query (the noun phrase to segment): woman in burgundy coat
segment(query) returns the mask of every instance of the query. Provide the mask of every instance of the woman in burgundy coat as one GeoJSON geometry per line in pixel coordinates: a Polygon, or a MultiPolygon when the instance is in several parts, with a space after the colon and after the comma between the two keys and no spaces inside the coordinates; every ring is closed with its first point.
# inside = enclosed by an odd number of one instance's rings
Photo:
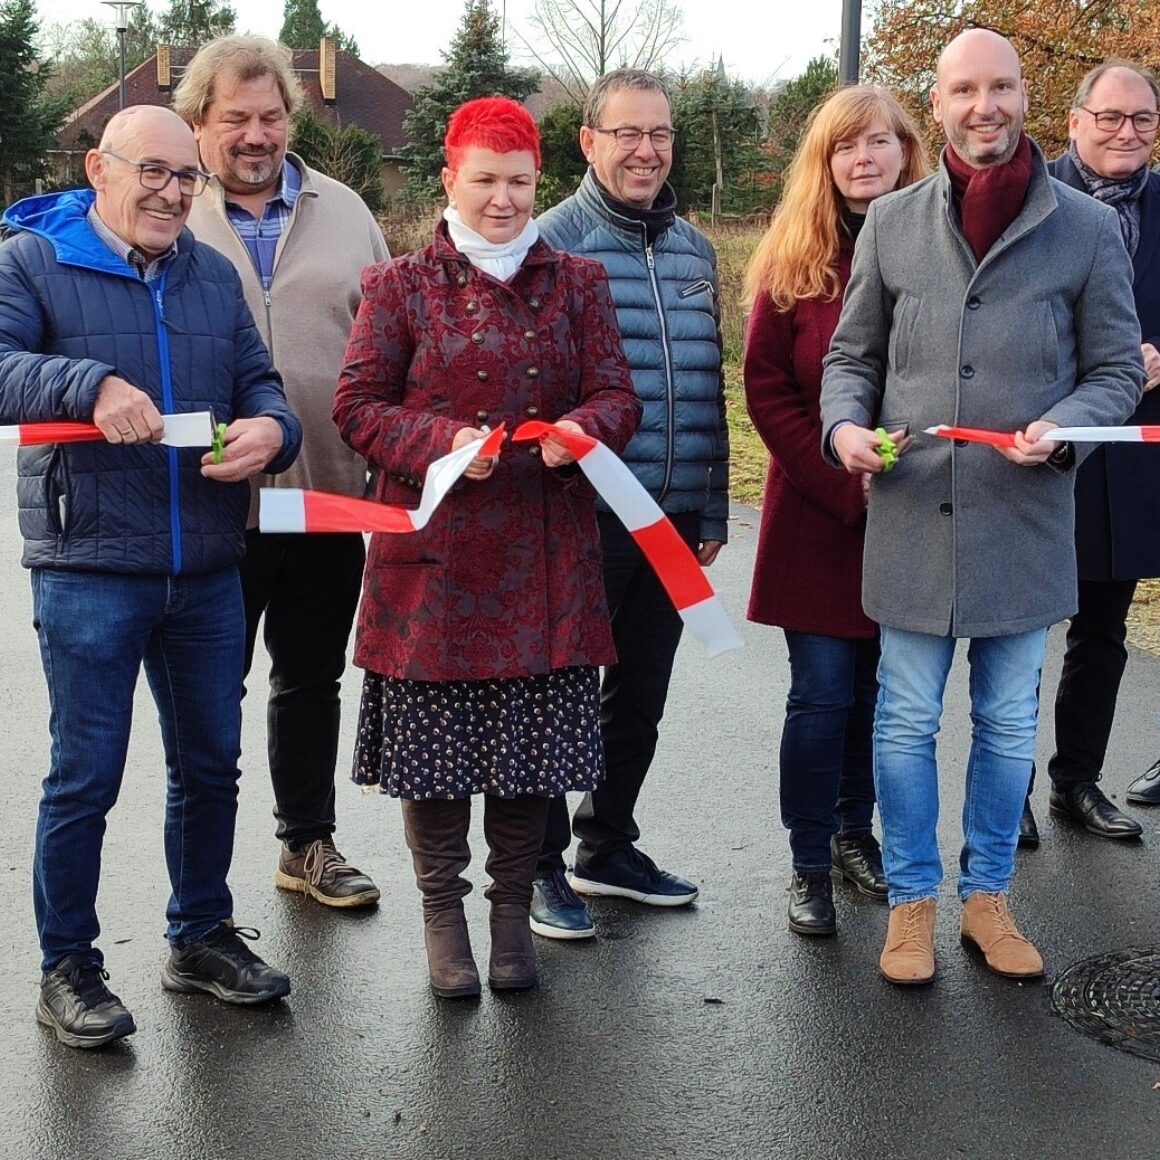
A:
{"type": "MultiPolygon", "coordinates": [[[[374,536],[370,544],[354,659],[365,671],[354,779],[402,799],[404,827],[422,897],[429,972],[433,991],[443,997],[478,995],[481,988],[464,917],[471,795],[483,792],[491,909],[490,986],[522,990],[537,981],[528,916],[533,877],[551,796],[595,788],[604,773],[600,735],[598,666],[614,662],[592,490],[560,441],[550,435],[538,443],[505,444],[497,458],[476,458],[422,532],[374,536]]],[[[462,105],[449,119],[442,179],[450,202],[431,246],[368,269],[333,410],[342,437],[379,470],[375,496],[386,503],[415,505],[429,464],[494,427],[538,418],[596,437],[618,452],[626,445],[640,417],[605,275],[599,264],[555,252],[539,239],[531,214],[539,162],[538,134],[527,110],[505,98],[487,98],[462,105]]]]}
{"type": "Polygon", "coordinates": [[[862,612],[860,591],[867,491],[864,480],[832,469],[822,460],[819,404],[822,363],[837,323],[856,238],[870,200],[920,178],[926,171],[925,147],[912,120],[886,90],[860,85],[839,90],[815,109],[786,178],[783,197],[747,271],[746,294],[752,304],[744,360],[745,393],[749,413],[770,454],[748,618],[784,629],[792,677],[780,747],[780,798],[783,823],[789,831],[793,866],[788,913],[790,929],[803,935],[835,934],[831,874],[851,881],[863,893],[885,902],[886,888],[879,847],[871,828],[874,800],[871,735],[876,694],[877,629],[862,612]]]}

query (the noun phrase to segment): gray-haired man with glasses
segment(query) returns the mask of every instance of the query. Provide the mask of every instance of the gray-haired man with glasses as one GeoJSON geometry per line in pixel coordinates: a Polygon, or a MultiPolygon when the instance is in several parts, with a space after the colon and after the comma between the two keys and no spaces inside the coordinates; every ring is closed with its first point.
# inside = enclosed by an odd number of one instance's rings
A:
{"type": "MultiPolygon", "coordinates": [[[[169,955],[160,973],[163,987],[249,1006],[285,996],[291,981],[257,957],[242,940],[257,933],[233,924],[234,904],[227,882],[235,833],[245,621],[237,564],[243,550],[250,475],[286,469],[297,454],[302,435],[228,261],[183,228],[196,192],[205,185],[192,132],[168,109],[137,105],[115,115],[84,165],[93,190],[73,190],[20,200],[3,215],[14,235],[0,247],[0,423],[76,420],[95,423],[103,440],[21,448],[18,460],[18,495],[25,564],[31,575],[33,613],[49,693],[51,745],[36,834],[32,893],[43,969],[37,1019],[70,1047],[95,1048],[135,1032],[134,1017],[106,985],[96,906],[106,817],[121,791],[138,674],[143,667],[157,707],[165,754],[164,850],[172,891],[166,910],[169,955]],[[208,411],[225,427],[223,452],[162,445],[164,414],[208,411]]],[[[155,875],[151,851],[139,853],[141,874],[155,875]]]]}
{"type": "MultiPolygon", "coordinates": [[[[579,144],[591,166],[575,194],[537,219],[542,237],[556,248],[599,260],[607,270],[633,382],[645,408],[640,426],[623,459],[661,506],[704,566],[712,563],[726,538],[728,445],[724,405],[715,254],[708,240],[676,214],[676,195],[668,182],[676,133],[665,83],[649,73],[625,68],[597,80],[585,104],[579,144]]],[[[634,845],[640,835],[633,812],[654,753],[682,622],[630,535],[608,511],[599,512],[604,561],[604,577],[618,661],[605,672],[602,690],[602,729],[607,771],[605,783],[581,802],[570,827],[565,799],[553,801],[533,895],[531,923],[536,934],[557,939],[589,938],[596,932],[586,907],[577,894],[621,896],[655,906],[681,906],[697,898],[696,885],[661,869],[634,845]],[[566,879],[563,856],[574,833],[579,841],[573,873],[566,879]]]]}
{"type": "MultiPolygon", "coordinates": [[[[1049,761],[1051,812],[1104,839],[1138,839],[1142,827],[1107,798],[1099,786],[1127,654],[1125,620],[1139,579],[1160,576],[1160,483],[1154,449],[1139,444],[1107,444],[1096,449],[1078,469],[1075,492],[1078,610],[1069,623],[1065,658],[1055,704],[1056,751],[1049,761]]],[[[1134,304],[1143,339],[1142,350],[1147,376],[1144,396],[1129,424],[1160,423],[1160,340],[1160,177],[1148,167],[1160,124],[1158,79],[1149,71],[1127,61],[1111,59],[1091,70],[1080,82],[1069,117],[1069,151],[1048,165],[1053,177],[1115,209],[1132,264],[1134,304]]],[[[1160,804],[1160,767],[1159,763],[1127,789],[1127,801],[1137,804],[1160,804]]],[[[1028,796],[1021,824],[1020,844],[1038,845],[1038,834],[1028,796]]]]}

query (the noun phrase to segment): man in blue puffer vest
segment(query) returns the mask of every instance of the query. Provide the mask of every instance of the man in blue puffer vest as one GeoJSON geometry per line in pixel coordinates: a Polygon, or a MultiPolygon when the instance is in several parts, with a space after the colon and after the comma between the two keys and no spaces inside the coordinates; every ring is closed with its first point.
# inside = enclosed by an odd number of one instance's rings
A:
{"type": "Polygon", "coordinates": [[[20,451],[18,492],[25,565],[31,569],[34,617],[50,696],[51,760],[40,807],[34,859],[34,903],[44,971],[36,1017],[70,1047],[96,1047],[134,1032],[134,1018],[106,986],[95,905],[106,816],[118,797],[129,739],[134,688],[142,663],[159,711],[169,780],[163,841],[172,891],[167,910],[170,953],[161,975],[166,989],[209,992],[228,1002],[250,1005],[286,995],[290,982],[241,942],[228,887],[236,815],[244,619],[237,563],[242,553],[251,474],[286,469],[297,455],[302,433],[256,329],[231,263],[183,230],[193,197],[206,186],[192,132],[173,112],[156,107],[133,107],[115,116],[84,163],[93,191],[74,191],[19,201],[3,218],[16,235],[0,248],[0,422],[92,421],[105,441],[31,447],[20,451]],[[226,427],[222,454],[161,446],[163,414],[206,411],[226,427]]]}
{"type": "MultiPolygon", "coordinates": [[[[666,180],[671,168],[674,133],[668,91],[659,77],[623,68],[597,80],[585,104],[579,144],[591,166],[576,193],[537,219],[542,237],[555,248],[601,261],[607,271],[634,386],[644,405],[643,419],[623,457],[705,566],[711,564],[727,537],[728,458],[715,254],[709,240],[676,215],[676,196],[666,180]]],[[[633,811],[655,751],[682,622],[627,530],[606,510],[599,513],[606,586],[618,661],[606,671],[602,689],[602,729],[607,769],[605,784],[582,800],[571,825],[579,843],[570,880],[565,878],[563,855],[571,839],[565,799],[553,801],[533,895],[531,925],[536,934],[559,939],[591,938],[595,931],[585,905],[576,893],[625,897],[656,906],[681,906],[696,899],[696,886],[661,869],[633,844],[640,838],[633,811]]]]}

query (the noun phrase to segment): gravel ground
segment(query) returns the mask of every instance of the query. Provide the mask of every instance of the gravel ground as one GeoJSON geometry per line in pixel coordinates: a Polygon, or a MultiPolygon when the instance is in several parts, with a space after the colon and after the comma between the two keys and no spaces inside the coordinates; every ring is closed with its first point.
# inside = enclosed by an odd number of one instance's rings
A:
{"type": "Polygon", "coordinates": [[[1139,583],[1134,602],[1128,615],[1128,641],[1133,645],[1160,657],[1160,580],[1146,580],[1139,583]]]}

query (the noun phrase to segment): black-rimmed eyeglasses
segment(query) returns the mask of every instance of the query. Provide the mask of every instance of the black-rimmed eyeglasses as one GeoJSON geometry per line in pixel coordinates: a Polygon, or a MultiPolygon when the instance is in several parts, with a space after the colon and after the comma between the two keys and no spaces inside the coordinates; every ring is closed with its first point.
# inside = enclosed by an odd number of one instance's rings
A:
{"type": "Polygon", "coordinates": [[[665,152],[672,148],[677,131],[671,127],[663,127],[645,131],[633,127],[607,128],[592,126],[594,132],[614,136],[617,146],[626,151],[631,151],[638,147],[644,137],[648,137],[654,150],[658,152],[665,152]]]}
{"type": "Polygon", "coordinates": [[[1079,107],[1092,116],[1097,128],[1110,133],[1118,131],[1126,119],[1130,119],[1136,132],[1141,134],[1155,131],[1160,125],[1160,112],[1142,111],[1130,114],[1112,110],[1095,111],[1084,106],[1079,107]]]}
{"type": "Polygon", "coordinates": [[[198,169],[187,169],[177,170],[154,161],[136,161],[108,148],[99,151],[136,168],[141,186],[148,190],[159,192],[167,188],[171,181],[176,179],[179,191],[184,196],[197,196],[204,191],[211,175],[198,169]]]}

